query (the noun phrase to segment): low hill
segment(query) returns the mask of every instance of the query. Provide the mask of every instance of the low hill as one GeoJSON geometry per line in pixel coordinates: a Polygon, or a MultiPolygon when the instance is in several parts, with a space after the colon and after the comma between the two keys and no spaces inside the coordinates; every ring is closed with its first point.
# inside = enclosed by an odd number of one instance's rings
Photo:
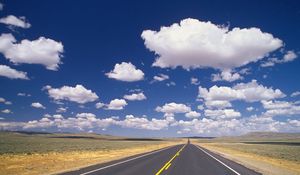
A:
{"type": "Polygon", "coordinates": [[[230,137],[222,137],[216,138],[216,140],[220,140],[225,141],[223,140],[232,141],[240,141],[244,142],[253,141],[260,141],[279,142],[300,142],[300,133],[288,133],[270,132],[251,132],[240,136],[230,137]]]}

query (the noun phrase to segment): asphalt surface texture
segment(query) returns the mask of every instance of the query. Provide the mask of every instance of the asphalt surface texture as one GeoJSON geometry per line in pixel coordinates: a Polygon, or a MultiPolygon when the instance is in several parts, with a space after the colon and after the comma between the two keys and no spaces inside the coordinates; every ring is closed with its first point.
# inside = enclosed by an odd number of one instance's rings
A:
{"type": "Polygon", "coordinates": [[[178,145],[147,153],[141,154],[123,159],[118,160],[102,164],[90,166],[88,167],[61,174],[62,175],[258,175],[260,174],[241,165],[233,161],[227,159],[211,152],[203,148],[196,145],[190,144],[184,145],[178,145]]]}

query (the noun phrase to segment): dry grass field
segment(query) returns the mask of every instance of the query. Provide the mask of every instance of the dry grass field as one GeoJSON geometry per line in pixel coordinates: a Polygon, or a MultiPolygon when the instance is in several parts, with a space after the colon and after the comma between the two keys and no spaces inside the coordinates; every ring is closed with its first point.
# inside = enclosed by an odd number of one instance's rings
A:
{"type": "Polygon", "coordinates": [[[260,133],[255,133],[253,134],[240,137],[227,137],[211,139],[203,140],[195,140],[194,142],[210,150],[226,157],[244,165],[255,170],[267,175],[300,175],[300,143],[299,134],[288,134],[260,133]]]}
{"type": "Polygon", "coordinates": [[[168,146],[178,144],[178,141],[170,140],[144,139],[130,139],[118,137],[106,136],[91,134],[45,134],[27,133],[5,132],[0,132],[0,174],[10,175],[21,174],[27,175],[50,174],[66,171],[94,164],[101,163],[122,158],[141,153],[162,148],[168,146]]]}

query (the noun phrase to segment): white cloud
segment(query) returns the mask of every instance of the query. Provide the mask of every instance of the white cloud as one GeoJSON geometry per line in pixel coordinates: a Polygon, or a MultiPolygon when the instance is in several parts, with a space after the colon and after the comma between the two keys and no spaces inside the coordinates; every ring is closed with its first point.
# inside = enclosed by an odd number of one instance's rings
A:
{"type": "Polygon", "coordinates": [[[109,104],[107,105],[107,109],[112,110],[123,110],[124,108],[127,104],[127,102],[123,99],[113,99],[115,100],[111,100],[109,104]]]}
{"type": "Polygon", "coordinates": [[[262,117],[252,116],[253,117],[246,118],[222,120],[216,120],[205,118],[201,119],[194,119],[190,121],[184,121],[180,120],[177,125],[181,128],[180,133],[190,133],[199,134],[207,136],[218,136],[235,135],[239,135],[244,134],[249,132],[260,131],[286,132],[299,132],[300,130],[299,126],[300,120],[292,120],[288,119],[287,121],[277,121],[270,118],[266,118],[262,117]]]}
{"type": "Polygon", "coordinates": [[[2,3],[0,3],[0,11],[2,11],[4,6],[4,4],[2,3]]]}
{"type": "Polygon", "coordinates": [[[131,82],[143,80],[144,76],[144,74],[140,69],[136,69],[136,66],[131,63],[122,62],[121,64],[116,64],[113,70],[107,73],[106,74],[107,77],[118,80],[122,81],[131,82]]]}
{"type": "Polygon", "coordinates": [[[220,73],[222,74],[217,73],[219,74],[212,74],[212,80],[213,82],[218,81],[226,81],[231,82],[242,79],[244,78],[238,73],[231,72],[233,71],[231,70],[225,70],[220,73]]]}
{"type": "Polygon", "coordinates": [[[124,95],[124,97],[122,98],[132,101],[139,101],[147,99],[143,92],[139,92],[141,93],[135,93],[128,95],[124,95]]]}
{"type": "Polygon", "coordinates": [[[270,100],[272,99],[285,97],[285,94],[278,89],[269,88],[262,85],[258,84],[256,80],[252,80],[251,82],[247,83],[240,83],[234,86],[233,87],[233,88],[225,86],[214,86],[208,89],[200,87],[199,88],[199,93],[198,97],[207,101],[223,100],[228,101],[239,100],[243,100],[249,102],[254,102],[264,100],[270,100]]]}
{"type": "Polygon", "coordinates": [[[190,121],[185,121],[181,120],[178,122],[178,126],[181,127],[180,133],[190,133],[201,134],[207,136],[218,136],[231,135],[235,135],[244,133],[242,129],[241,129],[243,125],[242,125],[241,121],[236,119],[222,120],[214,120],[206,118],[202,118],[204,119],[194,119],[190,121]]]}
{"type": "Polygon", "coordinates": [[[136,117],[132,115],[126,115],[125,120],[121,121],[120,120],[117,124],[123,127],[130,128],[142,129],[151,130],[161,130],[165,128],[168,128],[169,122],[166,120],[157,119],[153,118],[150,120],[144,117],[136,117]]]}
{"type": "Polygon", "coordinates": [[[7,105],[11,105],[13,103],[9,101],[6,101],[5,104],[7,105]]]}
{"type": "Polygon", "coordinates": [[[38,102],[33,102],[31,105],[32,107],[37,108],[45,109],[47,108],[40,103],[38,102]]]}
{"type": "Polygon", "coordinates": [[[284,101],[262,101],[260,102],[264,105],[263,106],[267,111],[262,114],[262,116],[270,117],[279,116],[299,115],[300,113],[300,106],[296,103],[284,101]]]}
{"type": "Polygon", "coordinates": [[[3,103],[6,101],[4,98],[0,97],[0,102],[3,103]]]}
{"type": "Polygon", "coordinates": [[[249,111],[253,111],[255,109],[251,106],[249,107],[247,107],[246,110],[249,111]]]}
{"type": "Polygon", "coordinates": [[[204,109],[204,106],[203,105],[199,105],[198,104],[197,109],[202,110],[204,109]]]}
{"type": "Polygon", "coordinates": [[[26,23],[26,18],[24,17],[19,17],[19,18],[15,16],[11,15],[6,16],[8,17],[4,17],[0,19],[0,23],[6,24],[6,25],[18,27],[25,28],[30,28],[31,26],[31,24],[27,22],[26,23]]]}
{"type": "Polygon", "coordinates": [[[288,108],[292,106],[293,105],[289,102],[283,101],[267,101],[264,100],[260,102],[262,103],[264,108],[267,109],[271,109],[284,108],[288,108]]]}
{"type": "Polygon", "coordinates": [[[5,109],[0,112],[7,114],[12,113],[11,110],[7,109],[5,109]]]}
{"type": "Polygon", "coordinates": [[[0,76],[2,76],[12,79],[18,79],[29,80],[28,76],[27,78],[27,73],[22,71],[19,71],[8,66],[4,65],[0,65],[0,76]]]}
{"type": "Polygon", "coordinates": [[[291,97],[295,97],[300,95],[300,91],[296,91],[292,93],[291,96],[291,97]]]}
{"type": "Polygon", "coordinates": [[[199,85],[200,83],[198,78],[193,77],[192,76],[190,80],[191,84],[195,85],[199,85]]]}
{"type": "Polygon", "coordinates": [[[79,118],[94,118],[97,116],[95,114],[91,113],[80,113],[76,114],[76,117],[79,118]]]}
{"type": "Polygon", "coordinates": [[[77,85],[74,87],[68,86],[64,86],[60,88],[53,88],[49,85],[44,87],[48,92],[49,96],[55,100],[66,100],[79,103],[82,104],[89,102],[93,102],[97,100],[98,98],[97,94],[87,89],[82,85],[77,85]]]}
{"type": "Polygon", "coordinates": [[[282,59],[279,59],[275,57],[276,58],[272,57],[274,58],[270,58],[266,61],[261,64],[261,67],[270,67],[276,65],[274,64],[279,64],[293,61],[294,60],[298,57],[296,53],[293,51],[287,51],[283,57],[282,59]]]}
{"type": "Polygon", "coordinates": [[[17,94],[17,96],[21,96],[26,97],[24,96],[30,97],[31,95],[32,94],[22,93],[21,92],[17,94]]]}
{"type": "Polygon", "coordinates": [[[100,102],[99,102],[95,104],[95,107],[98,109],[102,108],[106,105],[104,103],[100,102]]]}
{"type": "Polygon", "coordinates": [[[191,111],[191,109],[188,105],[187,107],[185,104],[176,103],[173,102],[169,103],[163,104],[165,105],[161,107],[159,106],[155,108],[157,109],[154,109],[158,112],[169,113],[186,113],[191,111]]]}
{"type": "Polygon", "coordinates": [[[0,37],[0,52],[4,55],[6,59],[16,64],[22,63],[33,64],[40,64],[44,65],[47,69],[52,70],[57,70],[61,63],[61,59],[63,51],[63,47],[62,43],[54,40],[43,37],[37,39],[32,41],[25,39],[18,43],[15,38],[12,34],[2,34],[0,37]]]}
{"type": "Polygon", "coordinates": [[[223,100],[213,100],[211,101],[205,101],[205,106],[208,108],[214,108],[223,109],[228,107],[232,107],[232,105],[229,101],[223,100]]]}
{"type": "Polygon", "coordinates": [[[7,100],[1,97],[0,98],[0,103],[3,103],[7,105],[11,105],[13,103],[11,101],[7,101],[7,100]]]}
{"type": "Polygon", "coordinates": [[[172,86],[176,86],[176,83],[172,81],[168,83],[165,84],[169,87],[172,86]]]}
{"type": "MultiPolygon", "coordinates": [[[[106,128],[115,123],[117,121],[111,117],[110,118],[100,119],[96,118],[96,115],[95,115],[91,113],[79,113],[74,117],[70,117],[66,118],[60,114],[50,115],[45,115],[42,119],[29,121],[27,122],[19,123],[19,127],[21,127],[24,129],[41,128],[45,129],[46,128],[55,127],[58,129],[76,129],[81,131],[85,130],[89,130],[92,128],[106,128]]],[[[6,125],[2,123],[2,128],[8,127],[6,122],[6,125]]],[[[17,123],[13,123],[11,126],[16,127],[17,123]]],[[[0,127],[1,129],[1,125],[0,123],[0,127]]]]}
{"type": "Polygon", "coordinates": [[[148,119],[145,117],[136,117],[132,115],[126,115],[125,119],[120,121],[118,117],[112,117],[101,119],[97,118],[95,114],[91,113],[79,113],[74,117],[70,117],[66,118],[60,114],[51,115],[47,114],[39,120],[34,120],[26,122],[0,122],[0,130],[15,130],[18,128],[24,129],[28,129],[39,128],[44,129],[52,127],[56,127],[58,129],[76,129],[82,131],[87,131],[93,129],[100,129],[102,130],[107,128],[112,125],[119,126],[126,128],[131,128],[149,130],[158,130],[167,129],[170,123],[167,119],[155,119],[157,118],[148,119]]]}
{"type": "Polygon", "coordinates": [[[215,25],[210,22],[205,22],[189,18],[181,21],[180,24],[176,23],[168,27],[161,27],[160,31],[155,31],[147,30],[143,31],[141,37],[145,40],[145,45],[149,50],[154,52],[158,57],[152,65],[164,68],[181,66],[186,69],[195,68],[210,67],[220,69],[231,69],[245,65],[251,62],[257,61],[263,58],[271,52],[274,51],[283,46],[283,42],[279,39],[272,36],[272,34],[262,32],[259,28],[234,28],[230,31],[228,26],[215,25]]]}
{"type": "Polygon", "coordinates": [[[63,113],[67,111],[67,108],[61,107],[60,107],[55,111],[58,113],[63,113]]]}
{"type": "Polygon", "coordinates": [[[284,62],[288,62],[292,61],[297,58],[297,54],[293,51],[289,51],[284,55],[283,60],[284,62]]]}
{"type": "Polygon", "coordinates": [[[241,68],[243,69],[239,70],[239,73],[242,74],[247,75],[251,73],[250,71],[252,70],[249,68],[241,68]]]}
{"type": "Polygon", "coordinates": [[[97,116],[91,113],[79,113],[72,117],[65,117],[60,114],[51,115],[47,114],[42,119],[23,122],[10,122],[0,121],[0,130],[23,130],[40,129],[45,130],[48,128],[55,128],[60,131],[68,131],[68,129],[75,129],[81,131],[100,130],[98,129],[104,130],[113,125],[128,128],[132,128],[148,130],[158,130],[167,129],[170,127],[178,127],[178,133],[191,133],[206,136],[240,135],[248,132],[259,131],[290,132],[300,132],[300,121],[296,119],[293,120],[289,119],[285,121],[277,121],[269,117],[253,116],[248,118],[218,119],[205,118],[199,119],[195,119],[184,121],[185,120],[176,121],[174,118],[174,114],[166,114],[165,119],[157,119],[155,118],[149,119],[145,116],[141,117],[136,117],[132,115],[128,115],[122,120],[117,117],[111,117],[99,119],[97,116]]]}
{"type": "Polygon", "coordinates": [[[187,113],[184,115],[188,118],[197,118],[201,116],[201,114],[195,111],[191,111],[187,113]]]}
{"type": "Polygon", "coordinates": [[[153,77],[153,81],[163,81],[169,79],[169,76],[164,74],[161,74],[157,75],[153,77]]]}
{"type": "Polygon", "coordinates": [[[208,109],[204,110],[204,112],[205,116],[209,117],[213,119],[228,119],[237,118],[241,116],[241,113],[237,111],[236,111],[233,109],[221,109],[213,110],[208,109]]]}

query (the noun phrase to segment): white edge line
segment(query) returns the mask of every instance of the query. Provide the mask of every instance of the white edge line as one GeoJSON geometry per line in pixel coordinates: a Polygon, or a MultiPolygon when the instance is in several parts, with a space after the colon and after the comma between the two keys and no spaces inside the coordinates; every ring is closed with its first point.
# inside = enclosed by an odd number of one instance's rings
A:
{"type": "Polygon", "coordinates": [[[147,156],[152,154],[156,154],[155,153],[163,151],[172,147],[176,146],[178,145],[173,145],[175,146],[170,146],[165,148],[150,152],[151,153],[144,154],[137,157],[136,157],[129,159],[119,162],[118,162],[114,164],[108,165],[94,170],[79,174],[81,175],[85,175],[95,172],[111,167],[118,165],[134,160],[147,156]]]}
{"type": "Polygon", "coordinates": [[[232,171],[236,174],[238,175],[242,175],[236,171],[221,161],[212,155],[207,152],[199,146],[197,144],[196,147],[197,147],[202,151],[217,161],[232,171]]]}

